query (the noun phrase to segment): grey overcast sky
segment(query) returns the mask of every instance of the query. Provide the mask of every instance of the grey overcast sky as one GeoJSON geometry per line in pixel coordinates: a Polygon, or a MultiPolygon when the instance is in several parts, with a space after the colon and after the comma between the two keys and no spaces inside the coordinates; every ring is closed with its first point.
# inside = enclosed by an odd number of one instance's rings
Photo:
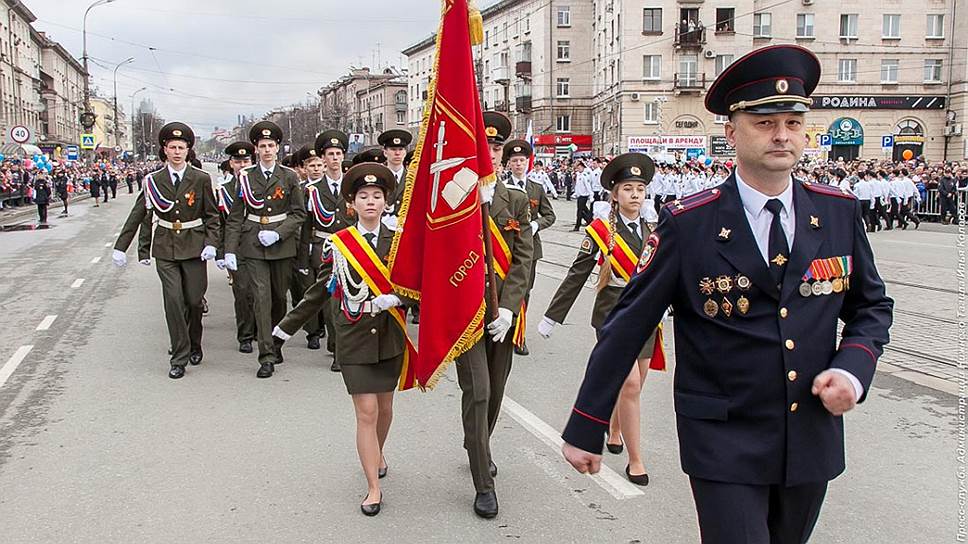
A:
{"type": "MultiPolygon", "coordinates": [[[[363,0],[359,2],[326,0],[169,0],[162,2],[143,0],[118,0],[92,9],[88,18],[88,49],[93,84],[102,96],[113,96],[113,71],[116,64],[132,56],[135,60],[119,69],[118,82],[119,105],[130,111],[132,93],[145,86],[136,101],[149,97],[163,118],[188,122],[201,134],[208,134],[216,127],[233,127],[239,114],[260,116],[272,109],[315,99],[315,91],[355,66],[370,66],[403,65],[402,49],[436,31],[441,4],[436,0],[363,0]]],[[[94,0],[23,0],[38,19],[34,26],[65,46],[79,60],[82,55],[82,19],[85,10],[94,0]]],[[[495,0],[478,1],[482,8],[495,0]]]]}

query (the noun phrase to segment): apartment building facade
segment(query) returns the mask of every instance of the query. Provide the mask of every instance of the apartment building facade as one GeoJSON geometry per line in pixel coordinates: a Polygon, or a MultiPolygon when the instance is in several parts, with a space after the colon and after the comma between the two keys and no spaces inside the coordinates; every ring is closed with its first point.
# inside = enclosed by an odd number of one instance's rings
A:
{"type": "Polygon", "coordinates": [[[366,147],[376,145],[379,134],[386,130],[397,128],[407,129],[408,87],[406,76],[396,68],[389,67],[373,74],[369,68],[351,68],[349,73],[318,91],[321,123],[324,129],[338,129],[350,134],[350,152],[356,152],[366,147]]]}

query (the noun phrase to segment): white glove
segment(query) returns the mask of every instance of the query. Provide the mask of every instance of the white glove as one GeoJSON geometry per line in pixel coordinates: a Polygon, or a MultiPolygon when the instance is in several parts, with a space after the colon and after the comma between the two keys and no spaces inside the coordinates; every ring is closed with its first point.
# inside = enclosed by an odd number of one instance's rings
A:
{"type": "Polygon", "coordinates": [[[273,336],[284,341],[290,340],[291,336],[283,331],[279,326],[275,326],[272,332],[272,336],[273,336]]]}
{"type": "Polygon", "coordinates": [[[541,336],[546,339],[550,338],[554,327],[558,324],[547,317],[543,317],[538,326],[538,331],[541,336]]]}
{"type": "Polygon", "coordinates": [[[495,186],[496,182],[494,182],[484,185],[480,185],[479,191],[482,204],[483,203],[490,204],[493,200],[495,190],[495,186]]]}
{"type": "Polygon", "coordinates": [[[268,247],[280,240],[280,235],[276,231],[264,230],[258,233],[258,238],[260,242],[264,247],[268,247]]]}
{"type": "Polygon", "coordinates": [[[213,260],[216,256],[216,251],[215,247],[210,245],[206,245],[203,249],[201,253],[201,260],[206,261],[213,260]]]}
{"type": "Polygon", "coordinates": [[[233,271],[238,271],[238,266],[237,262],[236,255],[231,253],[227,253],[224,258],[225,266],[228,270],[233,271]]]}
{"type": "Polygon", "coordinates": [[[151,262],[151,259],[149,258],[145,259],[143,259],[139,260],[139,263],[144,266],[150,266],[151,262]]]}
{"type": "Polygon", "coordinates": [[[511,328],[513,317],[513,313],[511,310],[503,308],[498,308],[499,317],[487,326],[488,333],[491,335],[493,341],[497,343],[502,343],[505,339],[507,334],[511,328]]]}
{"type": "Polygon", "coordinates": [[[393,215],[384,215],[381,220],[384,226],[385,226],[390,230],[395,232],[398,228],[398,220],[397,216],[393,215]]]}
{"type": "Polygon", "coordinates": [[[310,272],[310,270],[308,269],[298,269],[298,271],[301,275],[306,276],[308,276],[310,272]]]}
{"type": "Polygon", "coordinates": [[[531,221],[530,225],[532,232],[532,234],[537,234],[539,229],[538,223],[535,221],[531,221]]]}
{"type": "Polygon", "coordinates": [[[225,270],[225,260],[223,259],[217,259],[215,262],[216,267],[220,270],[225,270]]]}
{"type": "Polygon", "coordinates": [[[125,253],[119,250],[115,249],[112,255],[112,260],[114,264],[118,267],[122,267],[126,266],[127,262],[125,253]]]}
{"type": "Polygon", "coordinates": [[[385,311],[391,308],[399,306],[403,303],[400,298],[392,294],[384,294],[376,297],[371,301],[372,306],[381,311],[385,311]]]}

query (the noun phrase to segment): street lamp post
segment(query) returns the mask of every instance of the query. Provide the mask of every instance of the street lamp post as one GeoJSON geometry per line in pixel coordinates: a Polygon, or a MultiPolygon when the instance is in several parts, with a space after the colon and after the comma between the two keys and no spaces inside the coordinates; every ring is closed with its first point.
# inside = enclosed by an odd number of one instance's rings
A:
{"type": "MultiPolygon", "coordinates": [[[[131,102],[130,116],[131,122],[131,135],[133,151],[137,154],[137,149],[135,145],[134,129],[135,113],[135,107],[134,109],[135,99],[136,95],[142,92],[147,90],[147,87],[142,87],[131,95],[130,94],[131,102]]],[[[142,126],[142,133],[144,133],[144,126],[142,126]]]]}
{"type": "Polygon", "coordinates": [[[90,111],[90,103],[89,78],[87,45],[86,24],[88,15],[91,10],[98,6],[113,2],[116,0],[95,0],[85,11],[82,24],[82,36],[83,50],[82,54],[83,66],[85,72],[84,89],[84,100],[85,112],[90,111]]]}
{"type": "Polygon", "coordinates": [[[117,75],[119,68],[124,65],[135,61],[134,57],[130,57],[117,64],[114,70],[114,75],[113,79],[114,85],[114,98],[113,102],[114,116],[114,129],[115,147],[119,146],[120,144],[118,140],[119,136],[119,122],[117,92],[117,75]]]}

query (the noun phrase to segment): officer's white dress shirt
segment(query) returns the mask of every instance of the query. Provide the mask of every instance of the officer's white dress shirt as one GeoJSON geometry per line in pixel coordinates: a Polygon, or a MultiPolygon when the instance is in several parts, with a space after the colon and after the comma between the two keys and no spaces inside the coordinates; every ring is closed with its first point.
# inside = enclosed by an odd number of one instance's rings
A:
{"type": "Polygon", "coordinates": [[[586,170],[576,174],[576,178],[574,190],[574,195],[577,197],[590,197],[593,193],[589,172],[586,170]]]}
{"type": "Polygon", "coordinates": [[[181,170],[174,170],[169,163],[168,169],[170,178],[173,183],[177,184],[184,180],[184,175],[187,169],[187,162],[181,170]]]}

